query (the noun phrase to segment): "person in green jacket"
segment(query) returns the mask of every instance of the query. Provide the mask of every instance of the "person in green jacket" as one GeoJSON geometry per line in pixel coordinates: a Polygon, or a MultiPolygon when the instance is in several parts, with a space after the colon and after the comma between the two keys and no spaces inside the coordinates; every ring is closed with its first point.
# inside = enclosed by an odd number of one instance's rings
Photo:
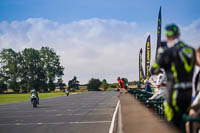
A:
{"type": "Polygon", "coordinates": [[[184,113],[188,113],[188,108],[190,107],[192,99],[192,80],[195,63],[195,50],[191,47],[187,45],[183,42],[179,40],[179,38],[180,34],[179,29],[175,24],[171,24],[166,26],[166,32],[167,42],[168,48],[161,53],[156,61],[152,66],[150,70],[152,74],[157,74],[162,67],[165,70],[167,78],[167,94],[168,92],[167,98],[164,102],[165,115],[167,120],[173,122],[176,127],[180,127],[181,119],[182,121],[182,116],[184,113]]]}

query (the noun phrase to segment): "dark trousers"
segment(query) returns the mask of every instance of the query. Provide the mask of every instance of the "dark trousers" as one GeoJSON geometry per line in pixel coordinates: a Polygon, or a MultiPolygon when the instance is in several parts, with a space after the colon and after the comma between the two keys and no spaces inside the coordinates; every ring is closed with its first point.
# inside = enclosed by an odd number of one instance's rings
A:
{"type": "Polygon", "coordinates": [[[182,89],[176,90],[176,104],[178,108],[178,111],[176,108],[173,104],[173,97],[171,102],[170,104],[172,107],[174,114],[174,116],[172,120],[173,124],[177,127],[180,128],[180,127],[182,120],[182,115],[184,114],[188,114],[190,105],[191,105],[192,99],[192,88],[187,88],[189,89],[183,89],[185,90],[182,89]]]}

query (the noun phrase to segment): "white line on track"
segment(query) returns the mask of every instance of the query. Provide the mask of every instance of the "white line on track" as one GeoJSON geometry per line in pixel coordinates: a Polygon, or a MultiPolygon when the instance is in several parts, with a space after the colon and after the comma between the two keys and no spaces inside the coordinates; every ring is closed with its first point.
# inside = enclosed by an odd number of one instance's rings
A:
{"type": "Polygon", "coordinates": [[[110,123],[112,121],[88,121],[86,122],[70,122],[68,123],[75,124],[80,124],[78,123],[83,124],[91,124],[104,123],[110,123]]]}
{"type": "Polygon", "coordinates": [[[18,108],[0,108],[2,110],[10,110],[13,109],[11,110],[16,109],[20,109],[18,108]]]}
{"type": "Polygon", "coordinates": [[[84,115],[82,116],[89,115],[113,115],[110,113],[84,113],[80,114],[59,114],[45,115],[25,115],[21,116],[17,115],[13,116],[9,115],[10,116],[0,116],[2,118],[16,118],[23,117],[21,118],[32,117],[52,117],[57,116],[55,117],[65,116],[69,116],[67,115],[74,116],[79,116],[84,115]]]}
{"type": "Polygon", "coordinates": [[[112,121],[110,126],[109,133],[113,133],[114,128],[114,124],[116,117],[117,112],[119,107],[120,101],[121,100],[118,100],[115,110],[114,115],[113,113],[112,121]]]}
{"type": "Polygon", "coordinates": [[[122,123],[122,119],[121,108],[121,103],[119,106],[118,119],[118,127],[117,131],[120,133],[123,133],[122,127],[123,127],[122,123]]]}
{"type": "Polygon", "coordinates": [[[100,109],[87,109],[90,110],[114,110],[110,108],[111,109],[104,109],[98,108],[100,109]]]}
{"type": "Polygon", "coordinates": [[[43,122],[35,123],[19,123],[7,124],[9,123],[5,124],[0,124],[0,126],[21,126],[36,125],[56,125],[71,124],[98,124],[105,123],[109,123],[112,121],[84,121],[80,122],[77,121],[73,122],[61,122],[47,123],[41,123],[43,122]]]}
{"type": "MultiPolygon", "coordinates": [[[[27,111],[27,113],[31,112],[35,112],[38,111],[38,112],[42,110],[15,110],[13,113],[13,110],[6,110],[6,112],[0,112],[0,114],[14,113],[17,113],[15,112],[20,113],[26,113],[27,111]]],[[[55,111],[60,112],[73,112],[78,110],[72,110],[68,109],[66,110],[43,110],[41,111],[50,112],[57,112],[55,111]]]]}

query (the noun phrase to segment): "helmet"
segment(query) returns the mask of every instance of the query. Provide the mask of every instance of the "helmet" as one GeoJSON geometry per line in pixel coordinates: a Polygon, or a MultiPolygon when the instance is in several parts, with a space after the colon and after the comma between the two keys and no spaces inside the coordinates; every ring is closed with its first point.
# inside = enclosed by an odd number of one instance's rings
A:
{"type": "Polygon", "coordinates": [[[171,37],[178,37],[180,34],[178,26],[174,24],[170,24],[166,26],[166,36],[171,37]]]}
{"type": "Polygon", "coordinates": [[[32,90],[30,91],[32,92],[36,92],[36,90],[34,89],[32,90]]]}
{"type": "Polygon", "coordinates": [[[117,80],[120,80],[120,77],[117,77],[117,80]]]}

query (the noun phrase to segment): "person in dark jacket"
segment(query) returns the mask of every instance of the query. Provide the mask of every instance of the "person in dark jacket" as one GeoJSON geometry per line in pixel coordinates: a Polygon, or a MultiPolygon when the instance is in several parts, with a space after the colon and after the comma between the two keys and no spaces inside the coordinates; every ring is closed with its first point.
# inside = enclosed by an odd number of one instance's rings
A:
{"type": "Polygon", "coordinates": [[[187,45],[183,42],[179,40],[179,36],[180,34],[179,29],[175,24],[171,24],[166,27],[166,32],[167,42],[168,48],[162,53],[158,56],[158,58],[151,68],[151,73],[153,74],[157,74],[162,67],[165,70],[168,82],[167,81],[167,85],[168,93],[167,98],[164,102],[165,116],[168,121],[172,121],[175,125],[176,127],[180,127],[181,120],[184,113],[189,113],[187,112],[192,100],[192,80],[195,63],[195,50],[191,47],[187,45]]]}

